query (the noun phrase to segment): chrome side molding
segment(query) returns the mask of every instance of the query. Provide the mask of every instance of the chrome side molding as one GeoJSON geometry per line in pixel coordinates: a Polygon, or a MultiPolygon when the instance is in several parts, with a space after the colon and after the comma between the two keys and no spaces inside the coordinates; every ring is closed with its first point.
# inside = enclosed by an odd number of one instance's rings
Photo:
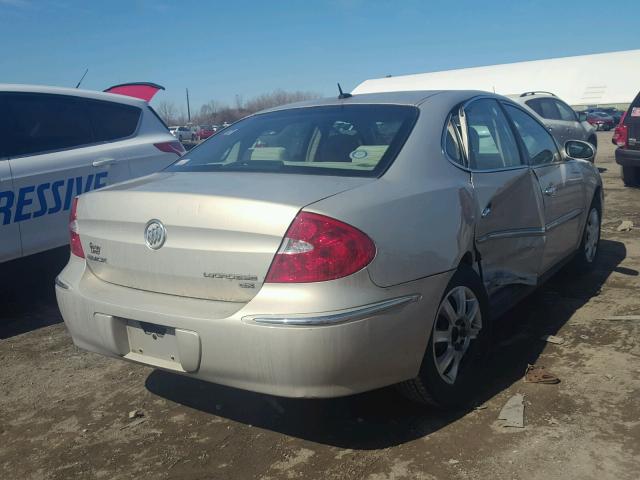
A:
{"type": "Polygon", "coordinates": [[[316,314],[291,314],[281,315],[277,314],[261,315],[252,315],[243,317],[242,321],[256,324],[274,326],[315,326],[332,325],[354,321],[378,314],[400,306],[419,301],[422,296],[418,294],[414,294],[383,301],[350,309],[316,314]]]}

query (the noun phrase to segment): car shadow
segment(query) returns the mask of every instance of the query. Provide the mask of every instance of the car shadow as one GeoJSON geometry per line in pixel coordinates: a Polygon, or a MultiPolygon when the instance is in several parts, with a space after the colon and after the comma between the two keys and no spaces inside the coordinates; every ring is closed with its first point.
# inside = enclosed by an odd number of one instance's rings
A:
{"type": "MultiPolygon", "coordinates": [[[[406,400],[391,387],[343,398],[315,400],[289,399],[254,393],[210,383],[168,372],[155,370],[146,379],[146,389],[157,395],[208,414],[318,443],[359,450],[379,449],[398,445],[428,435],[454,422],[471,411],[473,407],[464,410],[449,412],[426,408],[406,400]]],[[[535,364],[546,345],[539,337],[544,334],[555,334],[572,317],[573,313],[591,298],[599,294],[601,286],[626,256],[625,244],[602,239],[600,253],[595,271],[579,276],[569,269],[563,269],[543,286],[496,322],[493,347],[475,405],[483,403],[521,379],[528,364],[535,364]]],[[[631,271],[625,273],[634,275],[639,272],[631,271]]]]}
{"type": "Polygon", "coordinates": [[[480,399],[487,400],[523,377],[528,364],[535,364],[547,345],[541,337],[545,335],[556,335],[574,313],[592,298],[598,296],[603,285],[613,271],[635,277],[640,273],[633,269],[618,266],[626,257],[626,247],[622,242],[601,239],[599,256],[594,270],[587,273],[580,274],[569,266],[561,270],[531,295],[495,322],[493,338],[493,349],[487,367],[491,374],[491,381],[485,382],[485,388],[480,393],[480,399]]]}
{"type": "Polygon", "coordinates": [[[0,340],[40,328],[62,322],[57,306],[54,287],[55,278],[67,262],[69,257],[69,247],[63,247],[0,264],[0,340]]]}

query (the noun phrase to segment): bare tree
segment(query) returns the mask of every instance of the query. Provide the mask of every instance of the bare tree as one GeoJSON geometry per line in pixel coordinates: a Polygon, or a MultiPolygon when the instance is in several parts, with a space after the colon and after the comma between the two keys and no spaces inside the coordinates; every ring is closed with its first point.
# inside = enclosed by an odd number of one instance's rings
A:
{"type": "Polygon", "coordinates": [[[295,102],[317,98],[321,95],[313,92],[300,91],[288,92],[281,89],[277,89],[270,93],[260,95],[246,102],[244,109],[251,113],[265,109],[295,102]]]}
{"type": "Polygon", "coordinates": [[[167,125],[171,125],[176,123],[177,118],[177,110],[175,104],[171,102],[165,101],[158,103],[157,112],[162,119],[167,125]]]}
{"type": "Polygon", "coordinates": [[[212,100],[207,103],[201,106],[200,113],[196,116],[198,123],[209,124],[215,124],[219,114],[220,106],[218,102],[214,100],[212,100]]]}
{"type": "Polygon", "coordinates": [[[243,100],[243,96],[239,94],[236,94],[235,97],[235,106],[236,110],[243,110],[244,106],[243,108],[244,103],[243,100]]]}
{"type": "MultiPolygon", "coordinates": [[[[263,94],[245,101],[241,95],[236,95],[234,99],[234,106],[225,105],[213,100],[212,100],[201,106],[199,113],[192,118],[195,124],[221,124],[226,122],[232,123],[246,116],[265,109],[270,108],[289,103],[311,99],[320,97],[318,93],[301,91],[289,92],[279,89],[269,93],[263,94]]],[[[179,115],[175,115],[177,121],[183,120],[179,115]]]]}

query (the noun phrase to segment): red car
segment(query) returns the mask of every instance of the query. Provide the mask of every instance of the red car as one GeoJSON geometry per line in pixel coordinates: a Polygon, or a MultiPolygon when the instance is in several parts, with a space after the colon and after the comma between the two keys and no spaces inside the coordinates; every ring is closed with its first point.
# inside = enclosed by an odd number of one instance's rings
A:
{"type": "Polygon", "coordinates": [[[613,117],[603,112],[596,111],[588,114],[587,117],[587,121],[598,130],[603,130],[608,131],[615,127],[615,122],[613,117]]]}
{"type": "Polygon", "coordinates": [[[200,125],[198,128],[198,137],[202,140],[208,138],[213,135],[216,131],[215,127],[214,127],[210,125],[200,125]]]}

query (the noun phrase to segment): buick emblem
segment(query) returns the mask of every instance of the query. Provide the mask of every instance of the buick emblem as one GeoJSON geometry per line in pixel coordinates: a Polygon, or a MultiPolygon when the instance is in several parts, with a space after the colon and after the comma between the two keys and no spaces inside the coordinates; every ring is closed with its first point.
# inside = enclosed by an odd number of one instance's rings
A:
{"type": "Polygon", "coordinates": [[[148,222],[145,229],[144,234],[145,242],[147,246],[151,249],[156,250],[162,247],[165,242],[166,238],[166,230],[163,224],[158,220],[153,219],[148,222]]]}

